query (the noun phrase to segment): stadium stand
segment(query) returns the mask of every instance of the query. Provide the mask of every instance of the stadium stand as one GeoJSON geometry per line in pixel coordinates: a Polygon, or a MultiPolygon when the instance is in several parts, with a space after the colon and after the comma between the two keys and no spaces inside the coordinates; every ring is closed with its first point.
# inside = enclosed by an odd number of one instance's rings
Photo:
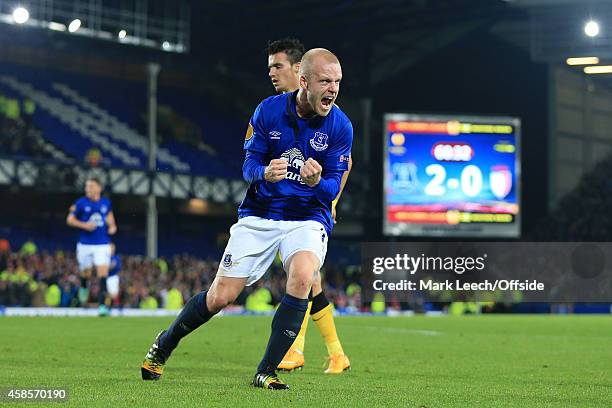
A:
{"type": "Polygon", "coordinates": [[[582,176],[577,186],[560,199],[556,208],[533,229],[530,234],[531,239],[542,241],[575,241],[608,242],[612,240],[612,218],[609,214],[609,209],[612,205],[611,193],[612,187],[610,180],[612,173],[612,156],[608,156],[597,164],[589,171],[582,176]]]}
{"type": "MultiPolygon", "coordinates": [[[[78,306],[77,292],[79,286],[76,260],[73,252],[56,251],[52,252],[40,251],[32,241],[26,241],[18,252],[11,252],[10,244],[5,244],[0,241],[0,306],[32,306],[37,307],[52,306],[69,307],[78,306]]],[[[120,292],[115,302],[116,307],[149,308],[169,308],[168,295],[171,290],[179,290],[183,299],[187,299],[209,286],[217,270],[218,262],[183,254],[167,258],[162,257],[154,261],[138,256],[122,256],[122,266],[120,292]]],[[[341,268],[337,265],[327,269],[328,282],[326,292],[330,300],[341,310],[355,310],[360,303],[355,301],[357,294],[354,289],[357,279],[356,268],[341,268]],[[346,295],[349,287],[353,288],[352,296],[346,295]]],[[[272,304],[277,304],[284,293],[285,283],[285,275],[279,262],[269,270],[260,286],[246,291],[238,300],[236,304],[244,304],[248,295],[254,290],[264,286],[270,293],[272,304]]],[[[98,288],[93,286],[90,293],[90,298],[95,300],[98,288]]]]}
{"type": "MultiPolygon", "coordinates": [[[[144,120],[146,109],[146,84],[99,77],[26,67],[3,62],[0,66],[0,92],[21,103],[29,99],[37,106],[32,119],[42,131],[42,138],[57,149],[47,148],[55,159],[66,160],[58,151],[86,162],[93,149],[98,149],[100,157],[99,164],[120,167],[145,168],[147,161],[148,138],[144,136],[144,120]]],[[[169,134],[158,134],[158,139],[161,143],[158,151],[157,170],[229,178],[240,178],[240,164],[235,162],[235,153],[230,160],[230,153],[239,151],[242,143],[242,126],[238,121],[220,113],[197,97],[181,91],[169,89],[159,92],[161,112],[172,112],[171,120],[179,120],[165,129],[189,129],[182,132],[182,138],[169,134]],[[202,134],[206,139],[198,141],[202,134]]]]}
{"type": "Polygon", "coordinates": [[[17,158],[26,157],[40,159],[53,159],[65,162],[70,162],[71,160],[64,152],[58,149],[43,138],[41,130],[33,124],[33,117],[36,107],[35,103],[31,100],[27,98],[22,100],[10,97],[0,92],[0,154],[17,158]]]}

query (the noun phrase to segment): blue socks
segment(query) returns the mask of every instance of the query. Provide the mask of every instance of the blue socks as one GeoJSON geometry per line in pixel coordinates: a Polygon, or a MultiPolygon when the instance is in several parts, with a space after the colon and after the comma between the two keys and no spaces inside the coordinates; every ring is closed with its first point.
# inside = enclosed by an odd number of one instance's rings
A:
{"type": "MultiPolygon", "coordinates": [[[[272,332],[263,358],[258,367],[257,373],[273,373],[293,343],[298,334],[306,313],[308,305],[308,299],[300,299],[286,293],[274,316],[272,323],[272,332]]],[[[207,290],[191,298],[165,333],[160,337],[159,347],[167,359],[183,337],[187,335],[209,320],[214,314],[209,311],[206,305],[207,290]]]]}
{"type": "Polygon", "coordinates": [[[191,298],[185,305],[182,310],[174,321],[169,327],[165,334],[160,337],[159,346],[167,359],[176,347],[182,338],[208,321],[214,314],[209,311],[206,305],[206,301],[207,291],[203,291],[191,298]]]}
{"type": "Polygon", "coordinates": [[[98,301],[99,305],[105,305],[105,303],[107,292],[107,285],[106,283],[107,279],[106,277],[103,277],[99,278],[99,288],[98,301]]]}
{"type": "Polygon", "coordinates": [[[285,294],[274,316],[272,323],[272,332],[263,358],[258,367],[257,372],[269,374],[274,372],[297,337],[308,307],[308,299],[300,299],[288,294],[285,294]]]}

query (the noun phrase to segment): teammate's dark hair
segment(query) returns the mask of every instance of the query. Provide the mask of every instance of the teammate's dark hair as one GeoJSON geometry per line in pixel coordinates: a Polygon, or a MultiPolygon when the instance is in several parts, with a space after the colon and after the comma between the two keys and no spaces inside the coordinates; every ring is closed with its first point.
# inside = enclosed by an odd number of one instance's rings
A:
{"type": "Polygon", "coordinates": [[[268,42],[267,53],[268,55],[272,55],[280,52],[284,52],[287,56],[289,61],[292,65],[296,63],[300,62],[302,57],[305,52],[305,46],[297,39],[288,37],[281,39],[277,40],[268,42]]]}
{"type": "Polygon", "coordinates": [[[103,188],[103,185],[101,181],[98,177],[92,176],[93,177],[88,177],[86,181],[92,181],[96,183],[101,187],[103,188]]]}

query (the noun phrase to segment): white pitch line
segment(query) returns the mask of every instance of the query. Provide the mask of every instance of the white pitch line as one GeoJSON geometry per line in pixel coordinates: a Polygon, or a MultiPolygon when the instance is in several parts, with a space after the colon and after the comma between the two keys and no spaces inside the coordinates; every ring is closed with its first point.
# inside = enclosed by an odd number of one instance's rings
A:
{"type": "Polygon", "coordinates": [[[437,336],[442,334],[442,332],[432,330],[412,329],[406,328],[388,327],[384,327],[368,325],[342,325],[342,327],[349,327],[359,329],[367,329],[384,332],[399,333],[417,334],[427,336],[437,336]]]}

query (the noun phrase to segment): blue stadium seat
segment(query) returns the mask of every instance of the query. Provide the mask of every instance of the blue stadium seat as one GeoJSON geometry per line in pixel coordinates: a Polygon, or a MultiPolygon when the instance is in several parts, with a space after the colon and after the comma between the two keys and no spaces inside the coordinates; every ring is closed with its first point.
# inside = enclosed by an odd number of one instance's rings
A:
{"type": "MultiPolygon", "coordinates": [[[[96,147],[102,154],[104,164],[120,167],[146,168],[148,142],[144,128],[147,96],[146,82],[133,82],[15,65],[2,62],[0,66],[0,93],[21,99],[29,98],[36,103],[35,124],[42,129],[44,138],[71,156],[84,161],[88,151],[96,147]]],[[[158,149],[157,168],[161,170],[235,179],[240,177],[243,124],[186,91],[162,88],[159,92],[159,103],[171,106],[173,110],[200,128],[203,136],[202,144],[206,148],[200,148],[180,142],[164,135],[164,140],[158,149]]]]}

